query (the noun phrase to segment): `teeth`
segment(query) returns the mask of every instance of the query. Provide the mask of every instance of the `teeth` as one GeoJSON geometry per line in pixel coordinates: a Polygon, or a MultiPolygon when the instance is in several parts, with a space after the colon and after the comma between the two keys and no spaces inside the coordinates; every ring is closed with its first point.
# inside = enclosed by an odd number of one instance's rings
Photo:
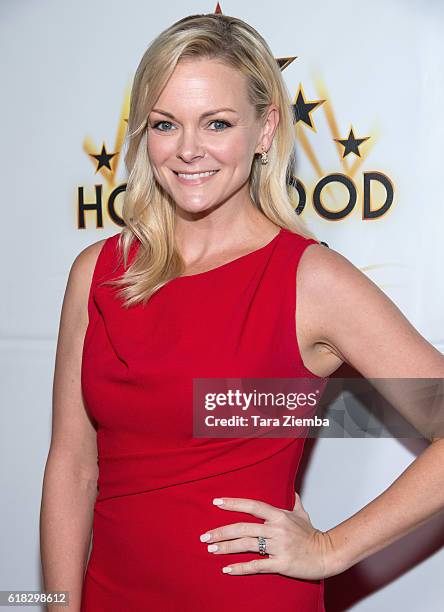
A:
{"type": "Polygon", "coordinates": [[[201,173],[188,174],[178,173],[178,176],[185,179],[192,180],[198,178],[210,176],[216,173],[217,171],[218,170],[214,171],[201,173]]]}

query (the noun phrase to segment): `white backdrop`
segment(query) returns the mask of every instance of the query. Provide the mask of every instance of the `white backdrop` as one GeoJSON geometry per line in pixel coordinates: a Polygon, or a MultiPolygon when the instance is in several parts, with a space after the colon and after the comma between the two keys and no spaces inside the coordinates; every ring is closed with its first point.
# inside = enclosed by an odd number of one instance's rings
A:
{"type": "MultiPolygon", "coordinates": [[[[55,0],[3,1],[0,6],[0,50],[2,54],[2,112],[5,143],[1,150],[4,227],[2,238],[3,273],[0,327],[0,354],[2,379],[1,478],[2,502],[1,517],[0,589],[41,589],[38,524],[43,471],[50,438],[52,377],[60,310],[69,268],[78,252],[92,242],[116,233],[120,229],[107,212],[107,196],[126,180],[122,158],[115,154],[109,171],[99,166],[91,154],[119,152],[125,126],[129,89],[137,64],[150,41],[164,28],[187,14],[214,12],[217,3],[200,0],[171,1],[160,4],[139,0],[62,2],[55,0]],[[85,229],[79,226],[79,197],[93,203],[97,184],[103,187],[103,227],[98,227],[96,210],[85,211],[85,229]]],[[[221,12],[245,19],[266,38],[276,57],[298,56],[282,73],[295,102],[301,87],[307,102],[326,100],[311,112],[313,129],[299,121],[299,177],[308,192],[303,217],[318,237],[350,259],[384,290],[422,334],[440,350],[444,350],[443,326],[444,284],[442,279],[444,210],[441,193],[444,91],[444,6],[436,0],[375,0],[364,2],[319,0],[315,5],[281,0],[263,4],[252,0],[224,0],[221,12]],[[357,204],[347,217],[332,222],[315,212],[311,198],[317,181],[334,172],[351,178],[357,189],[357,204]],[[393,186],[393,202],[388,212],[375,220],[363,219],[363,173],[381,172],[393,186]],[[356,138],[369,138],[359,147],[361,158],[352,153],[342,159],[343,147],[332,139],[346,139],[352,126],[356,138]]],[[[439,611],[443,602],[444,523],[443,516],[339,576],[326,580],[326,610],[368,610],[439,611]]],[[[380,493],[408,466],[422,448],[418,440],[320,439],[306,456],[300,494],[315,526],[325,530],[344,520],[380,493]]],[[[348,199],[344,188],[338,185],[322,196],[324,207],[337,212],[344,208],[348,199]]],[[[380,208],[385,199],[384,189],[372,191],[372,209],[380,208]]]]}

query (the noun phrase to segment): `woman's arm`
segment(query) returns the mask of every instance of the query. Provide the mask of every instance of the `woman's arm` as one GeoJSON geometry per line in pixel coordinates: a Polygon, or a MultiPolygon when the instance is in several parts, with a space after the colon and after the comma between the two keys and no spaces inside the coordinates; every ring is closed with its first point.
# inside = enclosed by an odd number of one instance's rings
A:
{"type": "Polygon", "coordinates": [[[384,492],[351,517],[324,533],[330,544],[326,548],[326,577],[341,573],[370,555],[384,548],[429,520],[444,509],[444,439],[440,439],[428,446],[421,454],[384,492]]]}
{"type": "MultiPolygon", "coordinates": [[[[69,591],[70,604],[68,609],[78,611],[80,607],[81,592],[91,536],[94,503],[97,492],[97,456],[96,433],[85,410],[81,390],[81,363],[83,342],[88,322],[87,302],[94,266],[104,241],[100,241],[83,250],[73,263],[69,276],[62,308],[56,354],[53,389],[52,437],[44,474],[40,520],[41,555],[45,591],[69,591]]],[[[48,611],[67,610],[62,606],[50,606],[48,611]]]]}
{"type": "MultiPolygon", "coordinates": [[[[303,301],[302,308],[311,308],[311,318],[315,323],[318,341],[338,355],[368,379],[377,378],[391,379],[444,378],[444,356],[422,337],[390,299],[370,280],[341,255],[320,245],[313,245],[308,248],[301,259],[299,270],[299,282],[303,289],[300,294],[303,301]]],[[[439,412],[431,423],[426,406],[409,402],[402,385],[384,381],[381,387],[389,390],[393,406],[432,443],[396,480],[388,489],[350,518],[326,532],[327,541],[326,552],[327,575],[333,575],[341,572],[412,531],[444,509],[444,440],[441,435],[444,421],[444,409],[440,398],[439,412]]]]}

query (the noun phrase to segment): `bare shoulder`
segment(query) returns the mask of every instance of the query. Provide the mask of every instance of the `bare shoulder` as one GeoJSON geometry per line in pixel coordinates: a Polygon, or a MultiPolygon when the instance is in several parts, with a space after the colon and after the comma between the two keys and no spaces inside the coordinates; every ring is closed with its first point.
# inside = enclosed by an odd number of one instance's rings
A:
{"type": "Polygon", "coordinates": [[[338,273],[342,275],[356,272],[361,275],[360,270],[353,265],[348,259],[332,248],[321,244],[310,244],[304,251],[301,257],[298,267],[298,276],[303,279],[305,283],[309,283],[315,287],[320,280],[325,281],[338,273]]]}
{"type": "Polygon", "coordinates": [[[442,376],[444,359],[441,354],[417,331],[391,299],[370,279],[345,257],[333,249],[314,243],[305,249],[298,266],[297,279],[301,340],[307,355],[312,358],[329,355],[349,364],[366,377],[381,377],[442,376]]]}
{"type": "Polygon", "coordinates": [[[87,301],[94,271],[98,257],[102,249],[106,239],[102,239],[84,248],[75,258],[71,266],[68,278],[65,296],[65,302],[70,303],[72,307],[84,313],[85,321],[87,316],[87,301]]]}
{"type": "Polygon", "coordinates": [[[84,248],[75,258],[71,267],[69,280],[74,283],[78,283],[88,289],[89,287],[98,257],[107,239],[102,239],[84,248]]]}
{"type": "Polygon", "coordinates": [[[91,261],[95,263],[100,252],[103,246],[107,239],[105,238],[91,244],[81,250],[75,259],[74,263],[78,262],[82,265],[88,265],[91,261]]]}

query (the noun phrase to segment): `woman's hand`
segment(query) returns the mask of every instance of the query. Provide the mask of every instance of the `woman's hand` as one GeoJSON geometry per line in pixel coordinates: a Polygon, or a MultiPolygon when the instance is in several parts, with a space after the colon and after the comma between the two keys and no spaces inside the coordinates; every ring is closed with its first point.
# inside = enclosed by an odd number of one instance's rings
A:
{"type": "Polygon", "coordinates": [[[312,580],[321,579],[334,574],[329,566],[331,554],[331,544],[328,534],[314,528],[307,513],[303,507],[299,496],[296,492],[296,500],[292,511],[278,508],[258,500],[238,498],[216,498],[213,503],[223,509],[248,513],[265,520],[263,524],[253,523],[234,523],[213,529],[200,536],[202,542],[209,543],[209,552],[216,555],[249,551],[259,553],[259,535],[266,540],[266,555],[245,563],[231,564],[223,568],[222,572],[238,575],[261,573],[277,573],[294,578],[312,580]],[[217,551],[210,547],[217,544],[217,551]]]}

